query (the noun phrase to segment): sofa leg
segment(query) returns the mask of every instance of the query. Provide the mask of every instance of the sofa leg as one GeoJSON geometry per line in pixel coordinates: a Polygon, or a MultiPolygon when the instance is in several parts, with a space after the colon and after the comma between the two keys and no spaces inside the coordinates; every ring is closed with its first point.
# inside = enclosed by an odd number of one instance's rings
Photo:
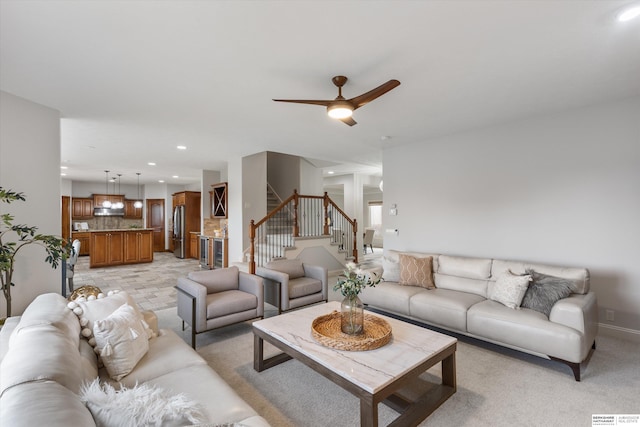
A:
{"type": "Polygon", "coordinates": [[[193,349],[195,350],[196,348],[196,335],[195,330],[192,326],[192,342],[191,344],[193,349]]]}
{"type": "Polygon", "coordinates": [[[550,356],[549,357],[550,359],[559,362],[563,363],[569,366],[572,370],[574,375],[575,381],[579,382],[580,380],[581,372],[580,367],[581,369],[581,364],[579,363],[571,362],[561,359],[550,356]]]}

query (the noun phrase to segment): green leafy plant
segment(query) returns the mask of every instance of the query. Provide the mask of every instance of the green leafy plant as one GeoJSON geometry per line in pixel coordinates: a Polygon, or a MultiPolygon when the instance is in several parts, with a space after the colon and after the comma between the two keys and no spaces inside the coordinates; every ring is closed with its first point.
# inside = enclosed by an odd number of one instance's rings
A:
{"type": "Polygon", "coordinates": [[[381,281],[381,278],[373,271],[368,272],[358,269],[355,263],[351,262],[345,264],[347,268],[337,282],[333,289],[335,291],[340,291],[343,296],[352,299],[359,295],[360,292],[367,286],[373,287],[381,281]]]}
{"type": "MultiPolygon", "coordinates": [[[[2,213],[0,217],[2,222],[0,230],[0,277],[3,294],[6,300],[6,311],[7,317],[11,316],[11,287],[16,285],[12,282],[17,253],[26,246],[34,244],[44,247],[47,255],[45,261],[55,268],[63,261],[69,257],[73,250],[72,245],[67,245],[65,240],[57,236],[41,234],[37,233],[38,228],[34,226],[29,226],[22,224],[14,224],[14,217],[8,213],[2,213]]],[[[0,201],[8,204],[15,201],[26,201],[24,194],[0,187],[0,201]]]]}

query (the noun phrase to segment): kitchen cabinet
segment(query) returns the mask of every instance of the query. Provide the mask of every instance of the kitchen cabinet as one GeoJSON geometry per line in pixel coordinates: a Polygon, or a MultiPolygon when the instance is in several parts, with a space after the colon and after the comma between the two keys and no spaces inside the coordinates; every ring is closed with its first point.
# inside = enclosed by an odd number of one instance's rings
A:
{"type": "Polygon", "coordinates": [[[124,219],[142,219],[142,207],[138,208],[134,207],[136,200],[124,199],[124,219]]]}
{"type": "Polygon", "coordinates": [[[197,233],[190,233],[190,258],[199,259],[199,234],[197,233]]]}
{"type": "Polygon", "coordinates": [[[116,265],[149,262],[153,262],[153,231],[150,229],[128,229],[126,230],[119,230],[91,232],[90,259],[90,268],[116,265]]]}
{"type": "Polygon", "coordinates": [[[211,204],[210,215],[211,218],[227,218],[227,188],[228,184],[226,182],[212,185],[212,191],[209,192],[211,204]]]}
{"type": "Polygon", "coordinates": [[[149,262],[153,261],[153,241],[152,230],[142,230],[140,231],[131,231],[123,232],[125,241],[124,246],[125,250],[124,259],[124,263],[136,263],[149,262]]]}
{"type": "Polygon", "coordinates": [[[87,232],[72,232],[72,241],[78,239],[81,244],[80,249],[79,256],[90,255],[90,239],[91,233],[87,232]]]}
{"type": "Polygon", "coordinates": [[[94,194],[93,196],[93,200],[94,206],[102,206],[103,202],[109,200],[112,204],[117,203],[123,203],[124,205],[124,195],[118,195],[94,194]]]}
{"type": "Polygon", "coordinates": [[[123,232],[115,231],[106,231],[104,232],[91,232],[91,244],[90,249],[91,253],[90,258],[90,268],[114,265],[122,264],[124,261],[124,239],[123,232]]]}
{"type": "Polygon", "coordinates": [[[72,219],[89,219],[93,217],[94,200],[90,198],[72,198],[72,219]]]}

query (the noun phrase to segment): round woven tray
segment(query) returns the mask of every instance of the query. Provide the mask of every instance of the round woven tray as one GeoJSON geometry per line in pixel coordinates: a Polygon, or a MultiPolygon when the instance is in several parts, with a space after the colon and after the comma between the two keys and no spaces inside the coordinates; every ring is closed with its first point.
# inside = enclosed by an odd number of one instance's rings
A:
{"type": "Polygon", "coordinates": [[[390,340],[392,336],[391,326],[384,319],[365,313],[364,316],[364,332],[359,335],[352,335],[346,334],[341,331],[341,314],[334,310],[332,313],[318,317],[312,321],[312,337],[321,344],[325,346],[341,350],[354,351],[361,351],[372,350],[386,345],[390,340]]]}

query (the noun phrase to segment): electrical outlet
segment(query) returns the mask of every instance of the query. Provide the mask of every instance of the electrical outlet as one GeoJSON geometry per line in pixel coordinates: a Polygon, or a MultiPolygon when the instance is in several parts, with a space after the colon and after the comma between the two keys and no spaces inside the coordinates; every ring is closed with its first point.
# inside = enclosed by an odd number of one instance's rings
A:
{"type": "Polygon", "coordinates": [[[612,310],[608,309],[607,311],[606,309],[606,320],[609,321],[614,321],[614,310],[612,310]]]}

